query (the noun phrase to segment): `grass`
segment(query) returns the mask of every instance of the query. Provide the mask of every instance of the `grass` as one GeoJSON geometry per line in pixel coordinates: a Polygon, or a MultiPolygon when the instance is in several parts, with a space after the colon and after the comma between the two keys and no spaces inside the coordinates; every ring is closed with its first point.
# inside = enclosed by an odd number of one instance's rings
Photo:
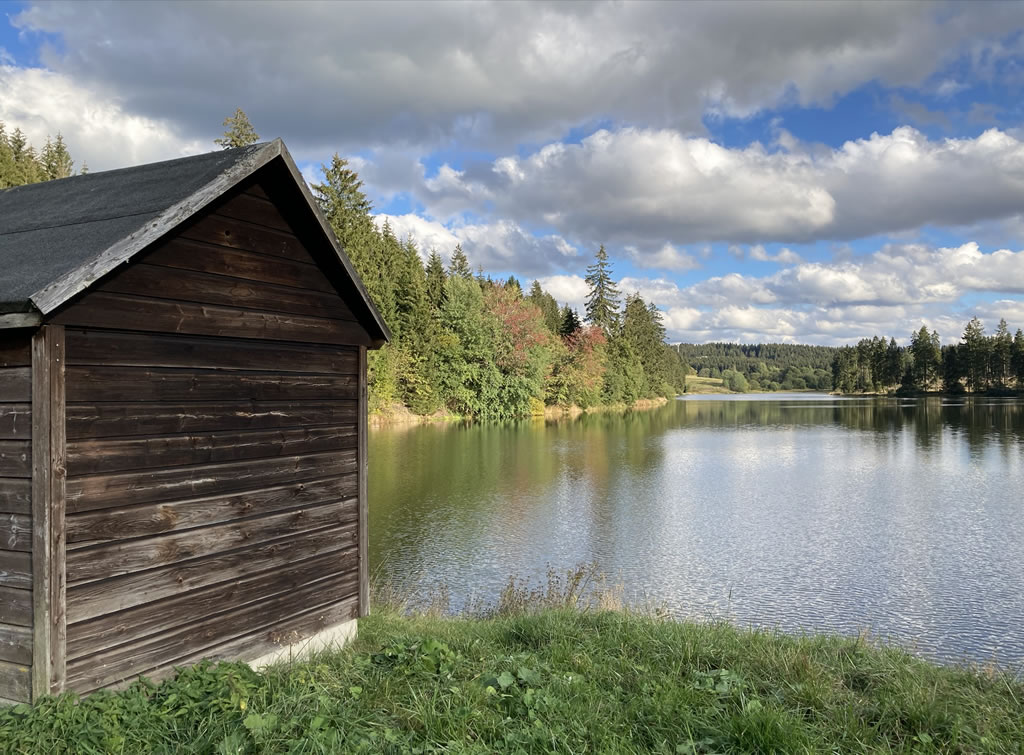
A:
{"type": "Polygon", "coordinates": [[[429,599],[426,613],[410,615],[386,606],[360,623],[360,638],[348,648],[256,673],[243,664],[203,664],[157,686],[142,681],[119,693],[98,693],[80,701],[69,695],[0,711],[0,753],[439,753],[611,753],[1024,752],[1024,686],[1005,672],[938,667],[894,648],[874,647],[862,638],[806,637],[740,630],[724,623],[683,623],[623,610],[601,610],[615,603],[614,592],[592,582],[589,571],[577,570],[537,591],[513,580],[486,615],[443,616],[444,596],[429,599]]]}
{"type": "Polygon", "coordinates": [[[686,378],[686,392],[693,394],[726,394],[733,392],[725,386],[721,378],[699,377],[695,375],[688,375],[686,378]]]}

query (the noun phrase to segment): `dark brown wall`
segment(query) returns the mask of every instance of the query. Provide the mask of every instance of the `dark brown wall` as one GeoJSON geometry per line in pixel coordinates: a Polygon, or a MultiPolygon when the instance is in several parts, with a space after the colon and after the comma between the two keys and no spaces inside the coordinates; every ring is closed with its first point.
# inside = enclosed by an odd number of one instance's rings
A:
{"type": "Polygon", "coordinates": [[[237,196],[102,282],[53,320],[66,326],[67,474],[67,688],[87,692],[137,675],[162,676],[172,667],[210,656],[255,657],[278,645],[355,616],[358,611],[358,345],[370,343],[367,335],[279,213],[258,188],[237,196]]]}
{"type": "Polygon", "coordinates": [[[30,337],[26,335],[8,335],[0,331],[0,699],[28,702],[31,692],[32,633],[31,430],[31,368],[30,337]]]}

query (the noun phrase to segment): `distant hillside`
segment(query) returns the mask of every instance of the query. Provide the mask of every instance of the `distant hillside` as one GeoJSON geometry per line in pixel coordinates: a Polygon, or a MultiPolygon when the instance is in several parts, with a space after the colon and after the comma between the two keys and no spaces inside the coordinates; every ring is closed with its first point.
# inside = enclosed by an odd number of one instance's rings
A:
{"type": "Polygon", "coordinates": [[[834,347],[770,343],[766,344],[742,344],[717,342],[702,344],[678,344],[674,346],[684,363],[689,365],[700,377],[721,378],[735,390],[800,390],[805,389],[832,390],[832,362],[838,350],[834,347]]]}

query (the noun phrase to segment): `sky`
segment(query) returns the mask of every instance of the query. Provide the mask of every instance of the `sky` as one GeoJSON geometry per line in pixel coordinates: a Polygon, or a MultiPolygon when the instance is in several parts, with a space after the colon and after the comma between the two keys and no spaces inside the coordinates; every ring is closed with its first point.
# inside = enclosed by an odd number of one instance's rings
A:
{"type": "Polygon", "coordinates": [[[336,152],[358,170],[379,221],[447,258],[456,243],[492,276],[537,280],[561,302],[583,309],[586,269],[604,244],[623,293],[637,292],[662,309],[670,341],[792,342],[837,345],[881,334],[905,343],[922,324],[952,343],[974,315],[992,331],[1000,318],[1024,328],[1024,3],[1004,2],[537,2],[372,3],[340,2],[0,2],[0,121],[23,130],[36,145],[60,131],[77,163],[96,171],[209,151],[236,106],[246,111],[262,138],[282,137],[309,182],[336,152]]]}

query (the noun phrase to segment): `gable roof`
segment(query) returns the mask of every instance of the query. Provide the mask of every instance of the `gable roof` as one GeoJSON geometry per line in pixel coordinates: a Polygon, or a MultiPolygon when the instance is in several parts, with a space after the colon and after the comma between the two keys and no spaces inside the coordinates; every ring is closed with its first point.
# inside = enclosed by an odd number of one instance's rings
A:
{"type": "MultiPolygon", "coordinates": [[[[331,280],[337,287],[356,293],[353,311],[377,344],[390,340],[390,332],[307,187],[281,139],[270,142],[194,156],[0,190],[0,313],[35,313],[47,315],[260,170],[276,163],[278,176],[286,172],[298,205],[311,211],[314,229],[334,252],[348,280],[331,280]]],[[[27,324],[25,316],[0,314],[0,328],[5,317],[10,325],[27,324]]]]}

